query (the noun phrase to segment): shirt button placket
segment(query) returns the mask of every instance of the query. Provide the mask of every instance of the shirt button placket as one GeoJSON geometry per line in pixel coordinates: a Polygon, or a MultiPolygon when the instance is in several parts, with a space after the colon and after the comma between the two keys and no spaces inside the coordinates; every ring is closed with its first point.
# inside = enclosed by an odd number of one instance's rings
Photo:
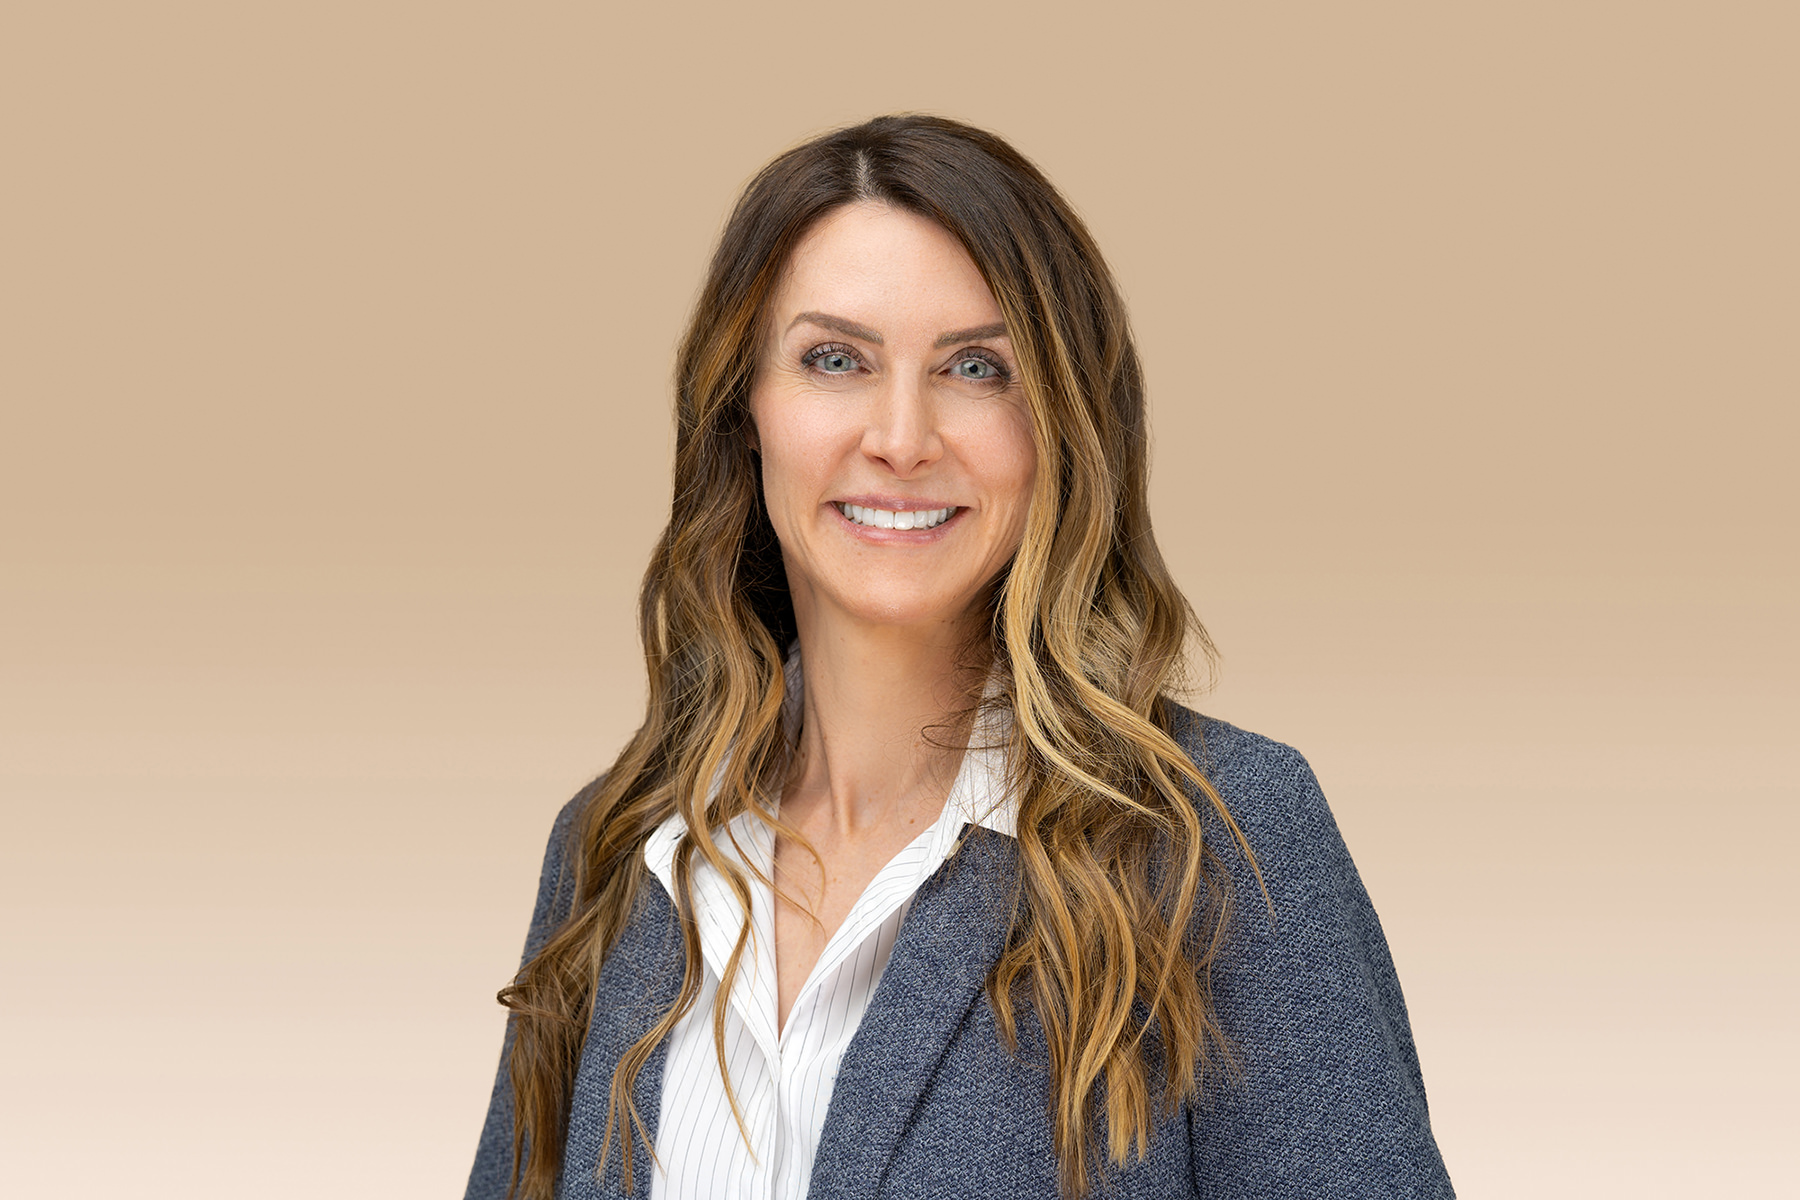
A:
{"type": "Polygon", "coordinates": [[[779,1064],[777,1059],[773,1071],[769,1072],[762,1090],[762,1109],[758,1120],[757,1157],[758,1196],[762,1200],[774,1200],[777,1181],[775,1157],[776,1127],[778,1116],[778,1087],[776,1081],[779,1064]]]}

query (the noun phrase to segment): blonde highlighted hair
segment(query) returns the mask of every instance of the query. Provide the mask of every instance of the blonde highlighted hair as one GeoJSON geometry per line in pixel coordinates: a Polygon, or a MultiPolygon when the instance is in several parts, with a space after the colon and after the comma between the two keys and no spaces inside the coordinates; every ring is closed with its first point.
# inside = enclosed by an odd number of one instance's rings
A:
{"type": "MultiPolygon", "coordinates": [[[[1075,213],[1033,165],[997,136],[945,118],[886,116],[815,139],[776,158],[750,183],[725,228],[678,356],[675,478],[670,517],[644,578],[639,615],[650,688],[644,723],[591,794],[571,833],[572,897],[556,931],[500,994],[515,1024],[510,1072],[515,1101],[513,1196],[549,1200],[560,1168],[597,969],[621,934],[646,875],[644,840],[676,811],[701,835],[685,839],[674,869],[686,970],[675,1005],[613,1068],[606,1137],[622,1139],[625,1186],[632,1187],[634,1147],[650,1150],[631,1086],[654,1050],[696,1002],[704,972],[690,894],[692,854],[703,854],[749,904],[748,879],[715,848],[710,834],[747,810],[785,766],[783,651],[796,634],[777,541],[765,511],[748,430],[750,389],[766,334],[767,306],[796,243],[825,215],[852,202],[885,202],[936,221],[966,248],[1004,313],[1030,409],[1039,464],[1023,542],[991,594],[989,658],[1012,722],[1010,765],[1018,796],[1019,887],[1006,947],[986,987],[1003,1038],[1016,1045],[1019,1005],[1030,1005],[1049,1048],[1052,1133],[1065,1197],[1085,1197],[1106,1168],[1144,1154],[1152,1129],[1223,1064],[1225,1047],[1210,993],[1210,970],[1232,902],[1229,881],[1203,837],[1199,800],[1237,836],[1221,798],[1172,738],[1173,705],[1191,646],[1210,658],[1212,646],[1166,569],[1153,539],[1147,505],[1147,434],[1141,373],[1120,296],[1098,249],[1075,213]]],[[[748,931],[743,933],[711,1012],[722,1072],[725,1005],[748,931]]]]}

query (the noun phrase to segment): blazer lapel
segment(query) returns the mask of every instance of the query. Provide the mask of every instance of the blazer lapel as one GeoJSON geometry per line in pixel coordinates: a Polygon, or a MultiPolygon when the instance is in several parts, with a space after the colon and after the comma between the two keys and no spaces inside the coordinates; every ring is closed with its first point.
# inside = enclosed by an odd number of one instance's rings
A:
{"type": "MultiPolygon", "coordinates": [[[[615,1130],[603,1164],[599,1156],[605,1134],[613,1071],[628,1049],[644,1036],[674,1003],[684,973],[683,950],[673,907],[666,892],[653,876],[640,885],[635,914],[604,961],[595,984],[593,1015],[575,1086],[559,1194],[564,1200],[624,1200],[621,1139],[615,1130]]],[[[649,1057],[634,1083],[633,1097],[651,1145],[655,1141],[667,1047],[666,1039],[649,1057]]],[[[632,1158],[634,1199],[649,1197],[653,1162],[642,1143],[635,1143],[632,1158]]]]}
{"type": "Polygon", "coordinates": [[[982,996],[988,972],[1003,951],[1018,866],[1016,843],[1004,835],[970,825],[962,848],[917,892],[871,1002],[841,1062],[814,1164],[810,1193],[839,1200],[863,1200],[878,1195],[901,1136],[972,1005],[982,996]]]}

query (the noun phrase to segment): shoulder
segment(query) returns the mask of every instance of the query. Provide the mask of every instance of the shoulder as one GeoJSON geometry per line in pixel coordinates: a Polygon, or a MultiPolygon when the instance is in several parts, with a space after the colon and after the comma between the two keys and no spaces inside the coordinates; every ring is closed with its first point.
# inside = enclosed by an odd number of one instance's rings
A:
{"type": "Polygon", "coordinates": [[[1210,976],[1213,996],[1237,1069],[1209,1087],[1206,1102],[1191,1114],[1196,1173],[1222,1195],[1450,1196],[1452,1192],[1430,1129],[1424,1087],[1400,986],[1379,921],[1310,765],[1297,749],[1173,705],[1170,733],[1214,787],[1255,858],[1254,870],[1212,805],[1201,803],[1205,836],[1230,871],[1237,899],[1224,949],[1210,976]]]}
{"type": "Polygon", "coordinates": [[[604,777],[599,777],[583,787],[561,807],[552,823],[546,846],[525,954],[527,961],[541,948],[567,913],[573,900],[574,882],[573,864],[578,854],[576,843],[583,814],[600,789],[604,777]]]}
{"type": "Polygon", "coordinates": [[[1225,721],[1199,713],[1171,701],[1167,705],[1171,735],[1195,763],[1217,786],[1219,779],[1289,781],[1303,774],[1310,777],[1310,771],[1303,756],[1292,746],[1240,728],[1225,721]]]}
{"type": "Polygon", "coordinates": [[[551,825],[544,861],[544,874],[547,879],[554,879],[553,870],[561,874],[574,854],[574,842],[578,835],[582,817],[601,789],[605,778],[601,775],[577,791],[559,810],[551,825]]]}
{"type": "MultiPolygon", "coordinates": [[[[1244,897],[1265,894],[1278,910],[1311,909],[1321,900],[1341,901],[1361,893],[1361,883],[1330,806],[1306,757],[1294,747],[1171,703],[1171,734],[1218,793],[1231,821],[1254,857],[1254,866],[1244,856],[1237,837],[1210,804],[1201,802],[1204,836],[1227,865],[1244,897]]],[[[1367,902],[1358,898],[1352,906],[1360,910],[1367,902]]]]}
{"type": "Polygon", "coordinates": [[[1292,833],[1338,834],[1314,772],[1303,754],[1294,747],[1170,702],[1170,735],[1219,793],[1233,817],[1248,834],[1250,828],[1287,829],[1292,833]]]}
{"type": "Polygon", "coordinates": [[[592,780],[577,791],[558,811],[552,823],[549,844],[550,852],[555,853],[566,848],[569,839],[573,837],[582,815],[598,794],[604,783],[605,775],[592,780]]]}

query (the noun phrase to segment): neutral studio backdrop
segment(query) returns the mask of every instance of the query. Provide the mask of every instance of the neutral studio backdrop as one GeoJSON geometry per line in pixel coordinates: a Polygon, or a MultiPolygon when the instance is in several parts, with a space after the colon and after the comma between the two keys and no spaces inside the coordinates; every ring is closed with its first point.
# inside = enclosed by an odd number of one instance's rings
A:
{"type": "Polygon", "coordinates": [[[315,1198],[459,1195],[491,1082],[503,1021],[493,996],[515,966],[550,817],[634,729],[642,699],[633,594],[667,505],[671,352],[730,201],[760,163],[802,137],[886,110],[932,110],[994,128],[1036,159],[1084,212],[1127,290],[1151,385],[1159,537],[1225,659],[1205,710],[1302,748],[1320,776],[1385,924],[1408,996],[1439,1142],[1463,1196],[1775,1196],[1792,1183],[1795,846],[1797,303],[1796,23],[1784,4],[1645,3],[753,6],[24,2],[0,21],[0,1168],[10,1195],[315,1198]]]}

